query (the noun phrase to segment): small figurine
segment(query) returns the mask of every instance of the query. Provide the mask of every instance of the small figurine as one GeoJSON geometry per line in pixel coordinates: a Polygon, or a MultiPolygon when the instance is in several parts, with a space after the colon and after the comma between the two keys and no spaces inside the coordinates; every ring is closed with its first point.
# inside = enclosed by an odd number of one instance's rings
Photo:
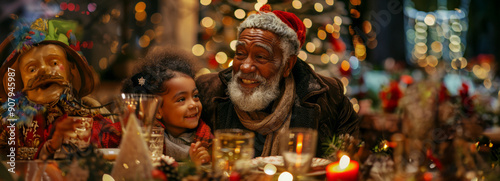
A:
{"type": "Polygon", "coordinates": [[[9,42],[16,47],[0,68],[0,81],[0,100],[3,104],[0,110],[2,120],[0,124],[2,128],[0,132],[0,150],[2,157],[14,154],[17,159],[52,158],[58,158],[54,156],[56,152],[61,153],[59,158],[64,158],[69,155],[82,152],[82,150],[72,150],[74,146],[62,144],[64,135],[75,131],[75,126],[81,122],[67,119],[68,116],[93,117],[91,142],[98,147],[117,147],[120,140],[120,123],[115,124],[100,114],[105,110],[98,101],[88,97],[98,83],[98,78],[83,56],[78,53],[79,43],[73,33],[78,24],[73,21],[52,19],[48,20],[39,19],[28,26],[24,23],[0,45],[0,52],[9,42]]]}

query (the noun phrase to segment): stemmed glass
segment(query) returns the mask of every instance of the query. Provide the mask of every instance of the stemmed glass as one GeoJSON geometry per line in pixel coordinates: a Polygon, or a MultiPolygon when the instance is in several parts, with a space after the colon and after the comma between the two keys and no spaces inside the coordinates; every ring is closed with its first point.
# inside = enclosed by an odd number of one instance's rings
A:
{"type": "Polygon", "coordinates": [[[280,151],[283,157],[285,168],[288,172],[292,173],[294,177],[299,176],[308,172],[311,165],[312,160],[315,155],[317,140],[317,131],[313,129],[309,128],[290,128],[281,135],[281,147],[280,151]]]}
{"type": "Polygon", "coordinates": [[[153,125],[155,115],[159,106],[160,106],[162,101],[162,97],[160,96],[149,94],[137,94],[123,93],[114,99],[116,104],[115,111],[118,115],[118,118],[121,123],[122,129],[124,133],[127,125],[130,119],[130,116],[135,115],[138,121],[138,124],[141,128],[141,134],[146,142],[148,142],[150,138],[152,125],[153,125]]]}

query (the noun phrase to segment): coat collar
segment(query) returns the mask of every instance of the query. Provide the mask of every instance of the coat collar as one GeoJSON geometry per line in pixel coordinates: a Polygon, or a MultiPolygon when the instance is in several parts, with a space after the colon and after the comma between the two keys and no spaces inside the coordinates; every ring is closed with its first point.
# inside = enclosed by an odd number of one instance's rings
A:
{"type": "MultiPolygon", "coordinates": [[[[300,60],[299,59],[292,70],[292,73],[294,77],[296,85],[296,93],[301,103],[306,102],[308,98],[312,97],[319,94],[326,92],[329,88],[319,76],[319,75],[314,72],[308,64],[300,60]]],[[[232,67],[222,70],[218,75],[223,85],[227,88],[228,83],[232,77],[232,67]]]]}

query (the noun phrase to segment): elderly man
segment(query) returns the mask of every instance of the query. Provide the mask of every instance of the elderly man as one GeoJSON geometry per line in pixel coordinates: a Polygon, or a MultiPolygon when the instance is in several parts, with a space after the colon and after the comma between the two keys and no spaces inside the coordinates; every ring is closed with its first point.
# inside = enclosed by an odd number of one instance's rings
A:
{"type": "Polygon", "coordinates": [[[256,132],[255,145],[255,156],[266,156],[279,154],[279,139],[277,139],[279,132],[290,127],[306,127],[318,129],[318,146],[316,156],[322,156],[321,143],[325,142],[334,135],[347,133],[352,134],[358,132],[358,118],[349,100],[344,94],[344,89],[342,84],[338,79],[321,76],[313,71],[307,63],[296,59],[299,51],[305,40],[305,26],[299,18],[291,13],[280,11],[270,11],[270,7],[266,5],[256,14],[250,16],[237,28],[239,32],[233,66],[218,73],[207,74],[199,77],[197,83],[204,107],[202,118],[215,129],[236,128],[250,130],[256,132]]]}
{"type": "Polygon", "coordinates": [[[87,63],[84,57],[79,54],[69,45],[72,41],[71,30],[66,29],[72,22],[53,20],[45,20],[39,19],[30,26],[22,26],[6,40],[15,42],[15,49],[0,68],[0,78],[3,82],[0,86],[0,99],[3,104],[0,110],[2,120],[0,124],[2,128],[0,132],[0,150],[2,157],[15,155],[16,159],[35,159],[38,152],[42,157],[53,158],[64,158],[72,153],[83,151],[81,150],[71,150],[73,146],[63,146],[63,137],[69,133],[74,132],[77,125],[82,122],[66,118],[71,116],[93,117],[91,141],[101,147],[116,147],[120,139],[118,130],[121,126],[112,123],[100,115],[99,103],[91,98],[86,97],[94,88],[98,81],[93,70],[87,63]]]}

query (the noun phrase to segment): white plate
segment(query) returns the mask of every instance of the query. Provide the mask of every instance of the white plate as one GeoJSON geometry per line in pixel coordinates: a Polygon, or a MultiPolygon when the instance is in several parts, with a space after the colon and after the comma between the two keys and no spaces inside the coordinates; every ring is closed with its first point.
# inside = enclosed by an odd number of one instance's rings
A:
{"type": "MultiPolygon", "coordinates": [[[[284,167],[284,163],[283,158],[282,156],[271,156],[267,157],[257,157],[253,159],[252,158],[252,163],[254,166],[259,168],[259,170],[262,170],[263,165],[267,164],[268,163],[272,164],[278,167],[284,167]]],[[[326,167],[331,161],[326,159],[320,158],[313,158],[311,165],[311,168],[315,169],[314,170],[306,174],[306,176],[313,176],[326,174],[326,167]]]]}

